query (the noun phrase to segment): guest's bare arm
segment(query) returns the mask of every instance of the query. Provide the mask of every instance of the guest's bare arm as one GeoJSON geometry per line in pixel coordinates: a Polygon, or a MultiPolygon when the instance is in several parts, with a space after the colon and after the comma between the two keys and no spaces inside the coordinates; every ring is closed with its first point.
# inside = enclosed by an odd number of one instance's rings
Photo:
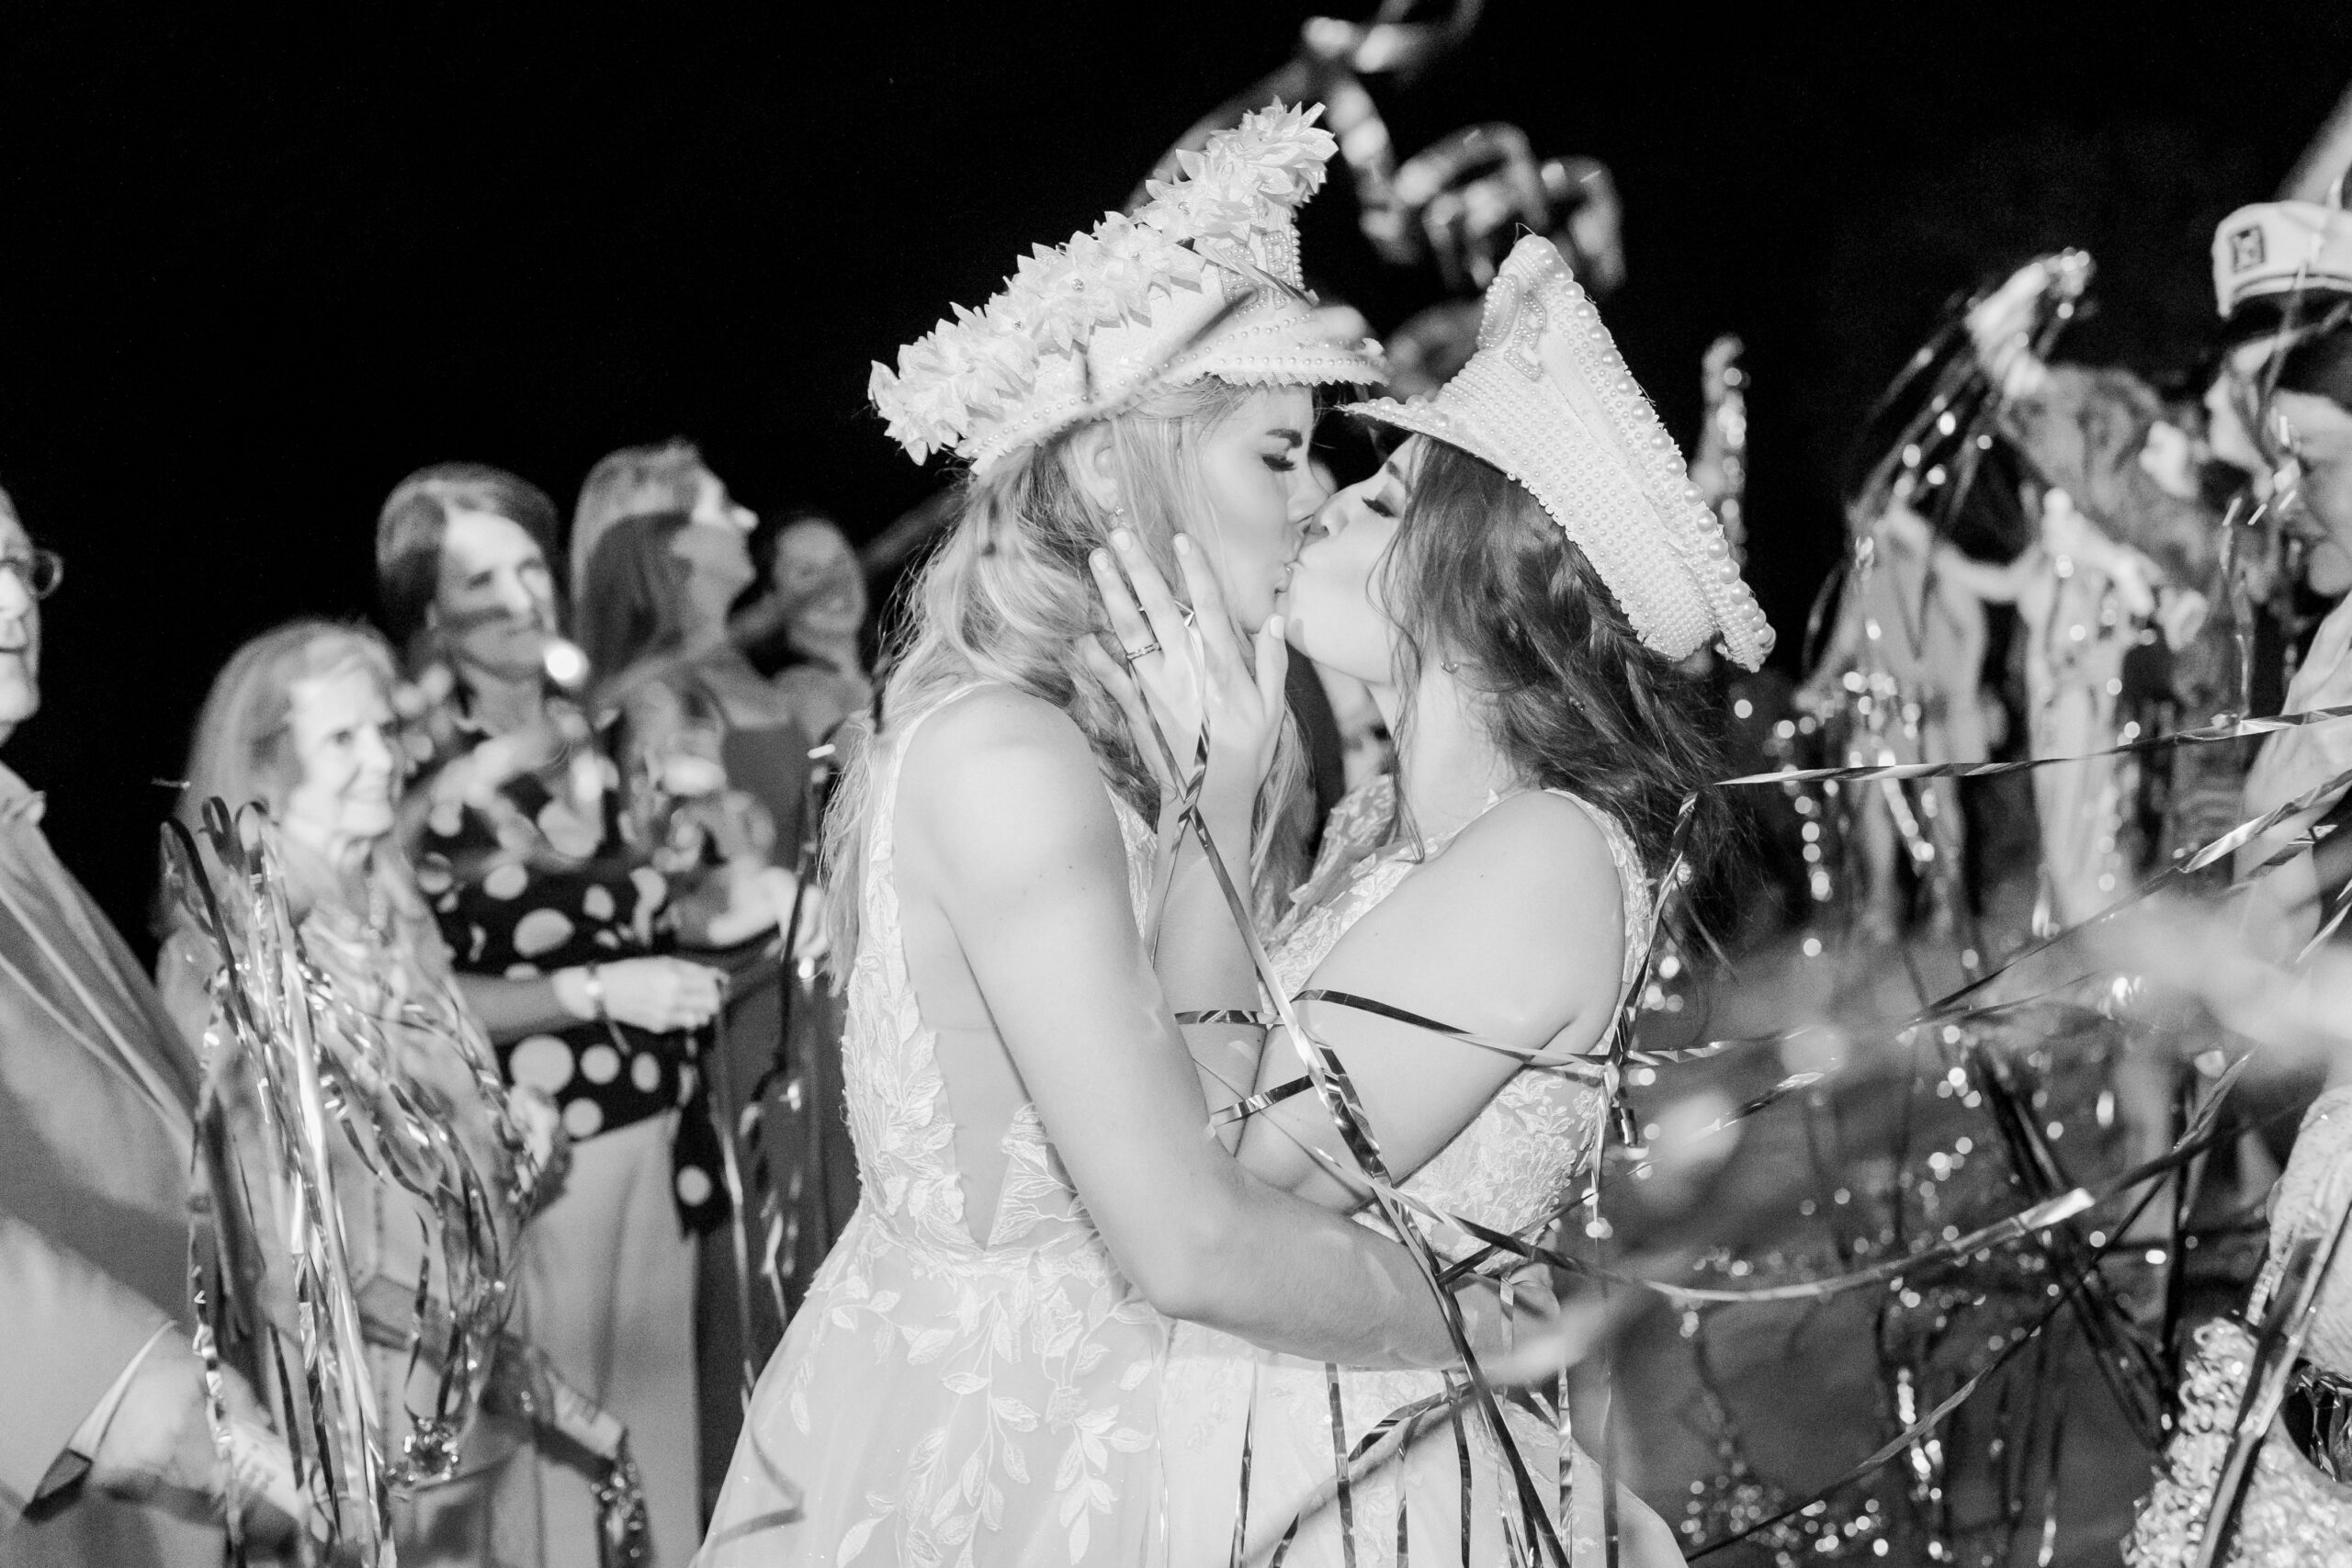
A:
{"type": "Polygon", "coordinates": [[[599,1010],[621,1022],[662,1033],[702,1025],[718,1011],[723,998],[723,974],[711,967],[665,956],[648,956],[596,965],[593,983],[587,966],[566,968],[538,978],[458,975],[458,989],[492,1040],[503,1043],[537,1032],[565,1030],[597,1018],[599,1010]]]}

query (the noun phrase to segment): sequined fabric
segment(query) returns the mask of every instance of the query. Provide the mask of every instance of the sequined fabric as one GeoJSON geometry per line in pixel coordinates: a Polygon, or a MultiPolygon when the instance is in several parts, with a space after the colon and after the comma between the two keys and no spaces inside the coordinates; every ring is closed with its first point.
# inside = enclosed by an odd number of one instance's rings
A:
{"type": "MultiPolygon", "coordinates": [[[[1175,1328],[1162,1394],[1162,1425],[1168,1448],[1170,1568],[1223,1568],[1229,1559],[1246,1417],[1251,1450],[1250,1562],[1262,1563],[1300,1506],[1334,1492],[1334,1397],[1349,1449],[1392,1413],[1445,1392],[1440,1371],[1339,1370],[1335,1387],[1323,1364],[1264,1351],[1216,1331],[1181,1323],[1175,1328]]],[[[1483,1565],[1509,1561],[1505,1517],[1516,1512],[1505,1458],[1480,1420],[1436,1423],[1402,1461],[1380,1467],[1350,1487],[1351,1552],[1335,1503],[1311,1515],[1283,1558],[1295,1568],[1396,1563],[1402,1556],[1417,1568],[1464,1562],[1466,1461],[1468,1562],[1483,1565]],[[1399,1550],[1400,1510],[1408,1544],[1399,1550]]],[[[1459,1135],[1402,1185],[1405,1191],[1437,1209],[1505,1230],[1524,1230],[1559,1212],[1597,1145],[1605,1105],[1599,1089],[1549,1071],[1518,1073],[1459,1135]]],[[[1380,848],[1395,814],[1392,780],[1379,777],[1335,807],[1316,870],[1270,954],[1278,980],[1295,995],[1351,928],[1446,840],[1380,848]]],[[[1577,1562],[1599,1562],[1598,1473],[1580,1450],[1562,1455],[1556,1429],[1534,1409],[1506,1407],[1513,1440],[1540,1488],[1555,1499],[1563,1460],[1576,1468],[1577,1508],[1563,1538],[1577,1562]]],[[[1578,801],[1602,830],[1617,870],[1618,888],[1594,894],[1619,899],[1624,921],[1624,983],[1631,984],[1645,943],[1651,892],[1631,840],[1612,819],[1578,801]]]]}
{"type": "MultiPolygon", "coordinates": [[[[2123,1554],[2130,1568],[2186,1568],[2197,1555],[2256,1345],[2244,1323],[2225,1317],[2199,1326],[2195,1352],[2184,1377],[2178,1428],[2166,1449],[2164,1470],[2143,1505],[2123,1554]]],[[[2254,1568],[2352,1568],[2352,1487],[2331,1480],[2311,1465],[2275,1421],[2256,1455],[2228,1562],[2254,1568]]],[[[2352,1085],[2324,1093],[2307,1114],[2286,1171],[2272,1192],[2270,1256],[2249,1312],[2254,1314],[2275,1288],[2288,1247],[2332,1225],[2352,1195],[2352,1085]]],[[[2352,1270],[2341,1259],[2323,1285],[2303,1358],[2339,1378],[2352,1373],[2352,1270]]]]}

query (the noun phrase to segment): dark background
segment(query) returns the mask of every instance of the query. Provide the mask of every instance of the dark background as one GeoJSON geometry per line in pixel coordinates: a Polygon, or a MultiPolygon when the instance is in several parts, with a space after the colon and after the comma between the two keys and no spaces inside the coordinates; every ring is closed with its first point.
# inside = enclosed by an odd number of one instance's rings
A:
{"type": "MultiPolygon", "coordinates": [[[[978,304],[1031,241],[1057,242],[1115,203],[1188,123],[1284,59],[1306,6],[1274,1],[833,7],[642,7],[622,22],[568,6],[488,16],[420,6],[266,16],[90,6],[9,8],[0,22],[0,476],[37,536],[69,556],[68,585],[47,605],[47,709],[10,744],[6,761],[50,793],[52,839],[127,931],[142,925],[158,821],[204,686],[236,642],[296,612],[364,613],[374,511],[391,483],[422,462],[464,456],[514,467],[569,504],[589,463],[613,446],[687,433],[755,507],[813,501],[870,532],[929,491],[863,406],[866,369],[957,301],[978,304]]],[[[2206,240],[2231,206],[2267,197],[2352,74],[2352,6],[1859,8],[1604,6],[1494,0],[1476,38],[1408,93],[1373,83],[1404,154],[1470,119],[1514,119],[1545,153],[1589,152],[1611,165],[1625,197],[1630,281],[1606,311],[1633,366],[1686,440],[1698,418],[1698,355],[1719,331],[1747,337],[1753,386],[1752,573],[1791,649],[1805,602],[1838,548],[1837,486],[1848,439],[1871,399],[1958,290],[2057,243],[2085,244],[2101,261],[2101,313],[2075,332],[2074,353],[2163,372],[2206,347],[2206,240]]],[[[1356,237],[1343,178],[1309,213],[1307,265],[1386,327],[1436,295],[1432,276],[1383,273],[1356,237]]]]}

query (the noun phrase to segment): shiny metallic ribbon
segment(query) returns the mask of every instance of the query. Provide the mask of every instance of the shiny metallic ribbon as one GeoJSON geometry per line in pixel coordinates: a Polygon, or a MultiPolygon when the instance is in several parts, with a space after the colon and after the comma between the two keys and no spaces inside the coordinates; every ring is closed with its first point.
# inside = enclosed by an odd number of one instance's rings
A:
{"type": "Polygon", "coordinates": [[[2352,1225],[2352,1205],[2345,1206],[2324,1240],[2304,1236],[2290,1250],[2278,1295],[2260,1328],[2244,1393],[2193,1562],[2193,1568],[2210,1568],[2223,1560],[2260,1445],[2267,1438],[2316,1315],[2320,1291],[2352,1225]]]}
{"type": "MultiPolygon", "coordinates": [[[[175,821],[166,825],[167,875],[222,962],[213,979],[220,1042],[208,1071],[207,1109],[218,1114],[217,1077],[236,1058],[252,1064],[264,1122],[294,1204],[288,1247],[305,1399],[297,1401],[282,1348],[269,1352],[288,1421],[295,1475],[337,1540],[369,1563],[393,1562],[390,1498],[393,1488],[446,1475],[457,1461],[455,1439],[469,1414],[512,1305],[511,1273],[516,1258],[499,1237],[494,1204],[525,1202],[537,1170],[528,1169],[492,1060],[413,1004],[384,1021],[365,1014],[303,955],[268,825],[251,808],[242,823],[218,800],[204,807],[202,834],[244,893],[232,919],[209,879],[195,834],[175,821]],[[346,1141],[372,1175],[411,1190],[443,1218],[446,1314],[432,1308],[432,1248],[428,1247],[401,1341],[411,1375],[421,1362],[437,1363],[440,1378],[431,1411],[413,1414],[409,1446],[396,1461],[386,1452],[365,1358],[371,1337],[352,1280],[327,1145],[335,1136],[346,1141]],[[489,1105],[496,1131],[517,1161],[518,1188],[493,1198],[441,1119],[428,1113],[394,1073],[368,1059],[366,1045],[387,1023],[447,1035],[489,1105]],[[321,1025],[341,1040],[328,1073],[321,1025]]],[[[220,1325],[239,1310],[267,1325],[266,1310],[223,1298],[230,1280],[223,1269],[211,1294],[198,1296],[199,1348],[214,1382],[220,1325]]],[[[214,1391],[216,1441],[226,1428],[214,1391]]],[[[237,1294],[259,1288],[258,1281],[237,1281],[237,1294]]]]}
{"type": "MultiPolygon", "coordinates": [[[[1334,1052],[1304,1028],[1278,980],[1255,930],[1248,902],[1235,886],[1197,803],[1207,761],[1208,740],[1205,725],[1198,740],[1193,769],[1186,773],[1148,702],[1141,705],[1170,779],[1189,779],[1170,829],[1189,827],[1204,852],[1265,996],[1272,1000],[1277,1018],[1299,1047],[1317,1094],[1341,1139],[1369,1181],[1374,1205],[1429,1285],[1476,1402],[1506,1459],[1529,1530],[1555,1568],[1570,1568],[1568,1558],[1523,1459],[1511,1439],[1494,1393],[1470,1347],[1459,1305],[1441,1280],[1442,1269],[1431,1247],[1398,1198],[1351,1081],[1334,1052]]],[[[1339,1502],[1344,1518],[1351,1507],[1351,1487],[1343,1464],[1337,1478],[1339,1502]]],[[[1162,850],[1172,877],[1173,844],[1162,850]]],[[[1351,1531],[1346,1550],[1352,1555],[1351,1531]]]]}
{"type": "MultiPolygon", "coordinates": [[[[1897,1279],[1903,1274],[2046,1230],[2098,1203],[2176,1168],[2205,1148],[2222,1092],[2210,1096],[2201,1125],[2174,1151],[2132,1169],[2096,1194],[2078,1186],[1953,1241],[1826,1280],[1770,1283],[1737,1291],[1684,1286],[1600,1270],[1552,1249],[1488,1230],[1459,1216],[1440,1215],[1396,1189],[1375,1161],[1363,1161],[1349,1123],[1370,1138],[1342,1070],[1329,1049],[1304,1032],[1290,1002],[1276,985],[1237,890],[1232,887],[1196,804],[1201,774],[1194,772],[1177,818],[1192,827],[1211,862],[1266,992],[1275,1001],[1274,1019],[1314,1049],[1304,1053],[1310,1077],[1252,1096],[1213,1119],[1212,1132],[1312,1086],[1363,1168],[1360,1173],[1334,1172],[1369,1189],[1387,1219],[1403,1233],[1396,1214],[1408,1210],[1487,1243],[1488,1256],[1506,1253],[1577,1273],[1612,1279],[1682,1303],[1742,1303],[1815,1299],[1897,1279]],[[1343,1095],[1330,1089],[1335,1072],[1343,1095]]],[[[2255,719],[2228,717],[2199,728],[2129,743],[2079,757],[2039,758],[1989,763],[1926,763],[1782,771],[1734,777],[1711,787],[1723,788],[1808,782],[1845,782],[1987,776],[2102,756],[2236,740],[2352,716],[2352,705],[2255,719]]],[[[2180,877],[2208,866],[2352,785],[2349,770],[2223,834],[2083,925],[2052,934],[1914,1014],[1897,1031],[2003,1010],[2018,1003],[1973,1005],[1967,1001],[2013,968],[2092,925],[2099,924],[2180,877]]],[[[1882,1465],[1950,1416],[2024,1340],[2020,1339],[1909,1430],[1821,1495],[1826,1495],[1882,1465]]],[[[1430,1029],[1440,1035],[1534,1060],[1542,1054],[1507,1046],[1386,1004],[1344,993],[1307,991],[1296,1000],[1325,1000],[1430,1029]]],[[[1641,973],[1645,976],[1659,938],[1668,895],[1688,881],[1682,847],[1695,798],[1684,805],[1652,919],[1649,947],[1641,973]]],[[[2239,880],[2241,889],[2300,854],[2313,838],[2308,830],[2239,880]]],[[[1683,1060],[1743,1045],[1792,1040],[1808,1031],[1794,1030],[1735,1041],[1717,1041],[1679,1055],[1683,1060]]],[[[1618,1024],[1611,1061],[1630,1059],[1630,1025],[1641,986],[1637,977],[1618,1024]]],[[[1724,1122],[1747,1115],[1817,1079],[1819,1075],[1795,1075],[1724,1122]]],[[[1497,1413],[1491,1416],[1526,1501],[1531,1480],[1497,1413]]],[[[2025,1337],[2031,1337],[2058,1308],[2075,1304],[2084,1280],[2079,1277],[2025,1337]]],[[[1186,1016],[1195,1021],[1243,1021],[1233,1009],[1186,1016]]],[[[1471,1382],[1492,1398],[1474,1359],[1464,1356],[1471,1382]]],[[[1444,1285],[1458,1280],[1464,1271],[1451,1267],[1437,1273],[1442,1301],[1444,1285]]],[[[1597,1076],[1609,1069],[1585,1062],[1577,1076],[1597,1076]]],[[[1163,736],[1156,736],[1173,773],[1173,759],[1163,736]]],[[[1417,1260],[1429,1243],[1415,1231],[1417,1260]]],[[[1328,1167],[1334,1164],[1318,1150],[1308,1150],[1328,1167]]]]}
{"type": "MultiPolygon", "coordinates": [[[[2088,1254],[2064,1286],[2053,1286],[2054,1297],[1978,1371],[1939,1404],[1833,1481],[1740,1530],[1702,1544],[1687,1554],[1693,1562],[1736,1544],[1814,1506],[1887,1464],[1932,1432],[1974,1395],[2028,1344],[2035,1342],[2060,1312],[2066,1309],[2107,1254],[2124,1245],[2131,1220],[2154,1198],[2152,1189],[2116,1228],[2115,1235],[2088,1254]]],[[[2198,1137],[2210,1142],[2211,1118],[2217,1113],[2222,1095],[2218,1090],[2208,1099],[2199,1120],[2198,1137]]],[[[2186,1138],[2164,1159],[2186,1158],[2204,1146],[2186,1138]]]]}

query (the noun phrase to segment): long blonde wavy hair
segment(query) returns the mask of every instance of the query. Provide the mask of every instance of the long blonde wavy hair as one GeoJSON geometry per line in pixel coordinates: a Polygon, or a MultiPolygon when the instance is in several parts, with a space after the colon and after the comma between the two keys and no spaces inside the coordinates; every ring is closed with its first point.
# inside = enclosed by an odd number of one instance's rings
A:
{"type": "MultiPolygon", "coordinates": [[[[866,852],[874,814],[892,807],[876,789],[876,758],[896,730],[959,690],[984,683],[1004,683],[1062,709],[1084,733],[1111,788],[1149,822],[1160,807],[1158,789],[1113,695],[1087,668],[1079,651],[1083,639],[1107,634],[1109,625],[1087,563],[1115,526],[1128,526],[1180,596],[1182,585],[1171,546],[1175,533],[1213,534],[1216,524],[1199,467],[1201,443],[1245,405],[1256,390],[1211,377],[1160,391],[1108,421],[1110,457],[1125,513],[1114,518],[1079,482],[1073,431],[1011,457],[987,476],[968,479],[945,537],[899,601],[889,628],[880,734],[854,741],[824,833],[828,913],[837,974],[845,976],[857,950],[866,852]]],[[[1260,793],[1250,848],[1253,876],[1263,886],[1287,869],[1283,808],[1306,780],[1296,727],[1286,717],[1274,764],[1260,793]]]]}

